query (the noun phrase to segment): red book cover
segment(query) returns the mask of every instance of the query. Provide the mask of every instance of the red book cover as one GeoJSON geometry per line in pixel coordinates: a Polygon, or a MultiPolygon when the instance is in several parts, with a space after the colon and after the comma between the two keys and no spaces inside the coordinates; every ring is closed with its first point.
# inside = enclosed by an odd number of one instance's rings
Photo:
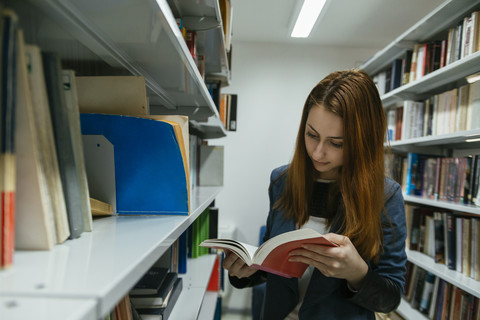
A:
{"type": "Polygon", "coordinates": [[[212,291],[216,292],[219,291],[220,279],[220,257],[218,256],[217,255],[214,265],[207,288],[207,291],[212,291]]]}
{"type": "Polygon", "coordinates": [[[302,244],[311,244],[332,245],[329,241],[322,237],[318,238],[310,239],[306,240],[297,240],[282,244],[271,251],[261,264],[253,264],[252,266],[261,270],[278,275],[289,278],[293,277],[300,278],[308,267],[308,265],[300,262],[289,262],[288,259],[289,252],[297,248],[300,248],[302,244]]]}
{"type": "Polygon", "coordinates": [[[298,262],[288,262],[289,252],[297,248],[301,248],[302,244],[316,244],[328,246],[336,246],[338,245],[328,240],[322,235],[311,229],[305,228],[284,233],[271,238],[265,242],[259,247],[254,246],[230,239],[209,239],[202,242],[199,246],[232,251],[248,265],[261,270],[288,278],[295,277],[301,277],[309,265],[298,262]]]}

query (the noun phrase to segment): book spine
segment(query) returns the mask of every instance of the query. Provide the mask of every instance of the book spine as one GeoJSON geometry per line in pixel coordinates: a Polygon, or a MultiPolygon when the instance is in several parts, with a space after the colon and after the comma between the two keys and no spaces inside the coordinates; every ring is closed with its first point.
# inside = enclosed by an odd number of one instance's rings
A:
{"type": "Polygon", "coordinates": [[[17,40],[17,19],[14,13],[5,9],[2,13],[3,32],[1,46],[1,79],[0,88],[1,92],[0,137],[0,188],[1,196],[0,219],[0,268],[10,267],[13,263],[14,239],[15,199],[15,191],[16,187],[15,178],[15,143],[14,132],[15,134],[16,104],[17,40]]]}

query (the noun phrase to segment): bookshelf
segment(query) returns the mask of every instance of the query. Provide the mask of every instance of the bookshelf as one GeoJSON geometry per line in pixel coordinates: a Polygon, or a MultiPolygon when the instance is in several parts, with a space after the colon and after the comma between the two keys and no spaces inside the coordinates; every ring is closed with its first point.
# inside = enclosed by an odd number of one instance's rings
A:
{"type": "MultiPolygon", "coordinates": [[[[395,59],[401,58],[408,49],[412,49],[414,44],[428,41],[438,37],[444,37],[449,28],[455,25],[473,11],[480,10],[480,2],[465,0],[447,0],[429,14],[419,21],[367,61],[360,68],[373,76],[389,67],[395,59]]],[[[420,100],[467,83],[464,77],[480,71],[480,52],[478,51],[432,72],[414,81],[410,82],[382,95],[381,99],[385,108],[397,105],[405,100],[420,100]]],[[[480,128],[474,128],[471,130],[388,142],[392,151],[402,153],[411,152],[451,157],[462,156],[480,153],[480,142],[468,142],[467,140],[480,137],[480,128]]],[[[476,297],[480,297],[480,282],[468,277],[457,271],[448,269],[447,265],[435,263],[434,259],[420,252],[407,250],[408,260],[414,264],[476,297]]],[[[445,201],[430,200],[419,196],[404,195],[405,202],[412,204],[429,206],[469,214],[475,216],[480,216],[480,207],[445,201]]],[[[397,311],[407,319],[429,319],[426,315],[411,307],[407,301],[403,300],[397,311]]]]}
{"type": "Polygon", "coordinates": [[[68,299],[60,298],[13,296],[6,297],[0,297],[0,315],[2,315],[2,319],[44,319],[85,320],[96,319],[96,301],[93,299],[68,299]]]}
{"type": "MultiPolygon", "coordinates": [[[[218,111],[211,97],[178,27],[174,16],[166,0],[153,1],[147,0],[130,0],[122,2],[121,6],[114,0],[104,1],[101,6],[95,0],[81,1],[64,1],[50,0],[17,2],[8,0],[6,6],[14,8],[20,19],[20,27],[25,31],[27,43],[36,43],[43,49],[58,52],[64,60],[73,60],[77,65],[90,64],[96,66],[82,71],[95,73],[86,75],[116,75],[121,74],[140,75],[145,77],[151,114],[179,114],[186,115],[200,127],[211,117],[219,118],[218,111]]],[[[220,41],[208,41],[208,50],[217,54],[209,58],[210,64],[220,66],[216,68],[208,68],[206,77],[223,74],[222,84],[227,85],[229,77],[228,65],[221,52],[225,47],[220,45],[220,41]]],[[[226,131],[218,121],[212,121],[204,131],[206,139],[226,135],[226,131]],[[215,132],[213,137],[208,136],[208,132],[215,132]],[[217,127],[212,131],[212,125],[217,127]]],[[[190,0],[191,10],[200,17],[205,6],[190,0]]],[[[217,39],[222,36],[221,17],[214,29],[217,39]]],[[[210,0],[209,5],[213,6],[214,2],[210,0]]]]}
{"type": "Polygon", "coordinates": [[[174,308],[171,315],[172,319],[213,319],[213,313],[208,312],[214,310],[217,302],[218,293],[214,292],[206,292],[209,280],[209,278],[204,275],[210,275],[214,266],[216,255],[208,255],[193,259],[189,259],[187,262],[187,273],[179,276],[183,278],[183,288],[182,293],[177,302],[178,306],[183,306],[178,308],[174,308]],[[210,317],[200,315],[207,313],[210,317]],[[188,309],[184,306],[189,306],[188,309]]]}
{"type": "MultiPolygon", "coordinates": [[[[218,1],[162,0],[128,0],[120,2],[113,0],[99,2],[94,0],[28,0],[24,1],[2,0],[2,6],[13,9],[18,16],[20,28],[24,31],[26,43],[38,45],[42,50],[57,52],[66,66],[85,76],[113,75],[137,75],[145,77],[150,114],[176,114],[189,116],[191,132],[202,139],[226,137],[226,131],[213,100],[178,27],[170,5],[176,3],[199,33],[199,50],[207,57],[205,78],[222,82],[222,87],[230,84],[230,76],[221,17],[218,1]],[[195,17],[200,23],[206,16],[209,24],[198,23],[194,26],[195,17]]],[[[92,232],[84,232],[81,237],[55,246],[50,251],[15,251],[13,268],[0,271],[0,314],[19,319],[103,319],[152,265],[157,261],[212,202],[222,188],[195,186],[190,193],[190,216],[114,216],[94,220],[92,232]]],[[[189,290],[185,287],[180,299],[187,302],[176,306],[183,311],[198,315],[202,302],[214,299],[204,299],[206,284],[194,285],[188,282],[189,290]],[[190,310],[190,301],[199,301],[194,309],[190,310]]],[[[187,264],[207,281],[213,267],[214,257],[207,256],[187,264]]],[[[171,320],[183,318],[172,315],[171,320]]]]}
{"type": "MultiPolygon", "coordinates": [[[[189,216],[116,216],[104,218],[94,221],[93,232],[84,234],[78,239],[67,241],[49,251],[17,251],[14,258],[15,262],[11,269],[0,273],[0,297],[20,296],[20,297],[92,299],[96,301],[96,317],[100,318],[112,310],[115,305],[133,286],[157,259],[167,251],[174,242],[217,196],[221,189],[216,187],[196,187],[191,196],[191,212],[189,216]]],[[[203,280],[208,283],[208,263],[210,263],[210,273],[213,266],[214,257],[210,257],[211,262],[205,258],[203,262],[207,264],[195,265],[196,261],[190,261],[191,267],[201,273],[203,280]]]]}

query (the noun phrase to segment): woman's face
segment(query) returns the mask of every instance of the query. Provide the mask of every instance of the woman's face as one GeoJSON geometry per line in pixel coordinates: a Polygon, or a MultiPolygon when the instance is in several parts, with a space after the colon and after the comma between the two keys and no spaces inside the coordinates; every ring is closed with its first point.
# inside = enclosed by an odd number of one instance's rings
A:
{"type": "Polygon", "coordinates": [[[340,168],[343,163],[343,122],[341,117],[329,111],[322,105],[316,105],[311,108],[306,122],[305,135],[305,143],[307,152],[318,174],[318,178],[331,180],[336,179],[340,168]]]}

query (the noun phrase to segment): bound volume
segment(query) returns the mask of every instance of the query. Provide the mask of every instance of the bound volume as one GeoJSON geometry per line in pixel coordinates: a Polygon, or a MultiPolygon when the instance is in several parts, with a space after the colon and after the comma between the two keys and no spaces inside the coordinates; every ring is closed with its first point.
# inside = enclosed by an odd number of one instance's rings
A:
{"type": "Polygon", "coordinates": [[[254,246],[230,239],[209,239],[202,242],[200,246],[212,248],[231,250],[236,254],[248,265],[261,270],[288,278],[295,277],[300,278],[308,267],[308,265],[298,262],[288,262],[288,256],[289,252],[300,247],[304,244],[316,244],[328,246],[336,246],[338,245],[328,240],[321,234],[309,228],[305,228],[281,234],[266,241],[259,247],[254,246]]]}

